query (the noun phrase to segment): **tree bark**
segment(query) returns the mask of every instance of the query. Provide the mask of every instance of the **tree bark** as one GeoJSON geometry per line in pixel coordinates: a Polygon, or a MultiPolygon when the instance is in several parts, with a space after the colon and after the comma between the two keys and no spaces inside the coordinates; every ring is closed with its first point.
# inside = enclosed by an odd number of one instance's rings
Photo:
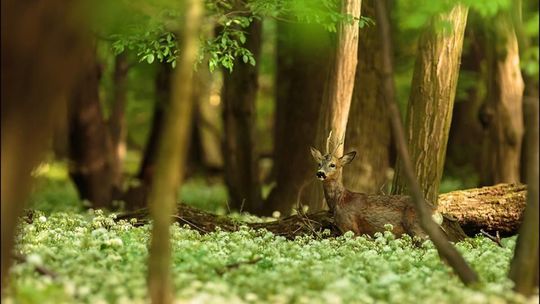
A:
{"type": "MultiPolygon", "coordinates": [[[[350,25],[342,21],[339,25],[337,41],[334,53],[332,54],[330,70],[325,87],[325,91],[321,107],[316,138],[316,147],[324,147],[329,133],[332,130],[333,142],[336,147],[335,154],[341,156],[343,153],[343,145],[337,145],[338,141],[344,141],[355,80],[355,76],[358,57],[357,58],[359,27],[357,21],[360,15],[361,5],[361,0],[341,0],[341,13],[350,15],[356,18],[350,25]]],[[[310,209],[314,211],[319,210],[324,208],[323,195],[321,184],[312,184],[308,201],[310,209]]],[[[333,206],[328,206],[331,210],[333,206]]]]}
{"type": "MultiPolygon", "coordinates": [[[[522,185],[500,184],[500,185],[456,191],[440,195],[438,211],[445,215],[445,222],[443,226],[445,230],[452,229],[453,225],[449,225],[455,218],[463,226],[467,236],[474,236],[482,230],[492,233],[499,231],[503,237],[517,234],[526,203],[526,187],[522,185]],[[478,208],[486,213],[473,212],[474,208],[478,208]]],[[[263,228],[278,235],[293,239],[297,236],[308,235],[322,236],[321,232],[325,229],[329,229],[331,233],[323,237],[331,237],[340,235],[339,229],[333,223],[332,215],[327,211],[320,211],[315,213],[287,216],[275,221],[260,223],[239,223],[225,216],[214,215],[183,204],[179,204],[177,213],[172,217],[181,225],[187,225],[191,228],[202,233],[214,232],[217,227],[224,231],[237,231],[242,224],[256,229],[263,228]]],[[[142,225],[148,223],[148,209],[141,209],[136,211],[118,215],[117,220],[123,219],[138,218],[137,225],[142,225]]],[[[466,235],[457,233],[448,233],[449,240],[454,241],[462,239],[466,235]]],[[[379,196],[370,196],[371,199],[377,200],[379,196]]]]}
{"type": "Polygon", "coordinates": [[[439,202],[437,210],[444,214],[454,217],[467,235],[473,236],[483,230],[492,234],[499,232],[501,236],[508,236],[516,234],[522,221],[522,217],[526,202],[526,186],[518,184],[501,184],[494,186],[456,191],[439,195],[439,202]]]}
{"type": "Polygon", "coordinates": [[[81,50],[86,49],[84,31],[86,24],[84,16],[78,14],[79,2],[50,1],[27,2],[8,0],[1,2],[1,112],[1,276],[2,294],[6,289],[18,219],[22,212],[31,186],[31,172],[39,163],[49,145],[53,130],[53,123],[58,117],[60,109],[64,108],[75,78],[80,71],[78,63],[81,50]]]}
{"type": "MultiPolygon", "coordinates": [[[[345,151],[355,150],[359,152],[354,161],[344,168],[343,177],[346,188],[353,191],[373,194],[383,191],[388,181],[388,171],[390,167],[390,155],[391,137],[388,116],[388,110],[380,100],[384,93],[381,83],[381,69],[382,55],[380,51],[381,45],[381,39],[375,26],[369,26],[360,30],[358,53],[358,63],[355,76],[355,81],[345,139],[345,151]]],[[[375,16],[374,0],[363,0],[362,7],[362,15],[371,18],[377,23],[375,16]]]]}
{"type": "MultiPolygon", "coordinates": [[[[263,211],[261,188],[261,183],[259,179],[258,155],[256,150],[255,115],[255,104],[258,86],[258,66],[254,66],[237,59],[232,72],[224,71],[222,94],[223,108],[224,134],[223,152],[225,169],[225,179],[229,193],[230,205],[233,209],[247,211],[258,214],[263,211]]],[[[247,39],[245,47],[251,51],[258,63],[260,51],[262,22],[254,19],[247,29],[247,39]]]]}
{"type": "Polygon", "coordinates": [[[153,179],[148,200],[150,214],[153,220],[150,243],[148,267],[148,289],[152,303],[171,303],[173,299],[173,292],[170,272],[171,264],[170,258],[171,254],[170,234],[171,214],[175,214],[175,203],[179,187],[183,178],[183,167],[187,158],[189,138],[191,130],[193,103],[192,95],[193,77],[193,66],[197,57],[200,28],[204,8],[201,0],[191,0],[185,2],[185,14],[182,37],[183,41],[179,48],[184,50],[178,60],[178,65],[173,75],[171,85],[172,89],[170,102],[165,113],[163,124],[163,132],[158,142],[156,162],[156,173],[153,179]]]}
{"type": "Polygon", "coordinates": [[[539,245],[538,232],[540,228],[539,221],[539,150],[539,130],[538,126],[539,120],[539,109],[538,100],[537,98],[531,107],[531,111],[527,113],[528,118],[527,131],[527,158],[529,162],[527,178],[529,191],[527,197],[527,206],[525,210],[524,218],[519,233],[509,274],[510,279],[515,283],[514,290],[526,296],[531,296],[538,285],[539,257],[539,245]]]}
{"type": "Polygon", "coordinates": [[[127,76],[129,68],[129,64],[125,53],[121,53],[115,57],[115,62],[113,80],[113,102],[111,115],[108,121],[109,130],[112,144],[112,149],[111,149],[113,161],[112,174],[113,182],[116,188],[121,189],[123,181],[123,163],[126,152],[126,142],[127,132],[125,114],[125,110],[127,99],[127,76]]]}
{"type": "Polygon", "coordinates": [[[277,64],[275,92],[276,100],[274,131],[273,174],[275,178],[275,185],[268,197],[265,205],[269,214],[274,209],[285,215],[289,215],[293,208],[301,203],[307,204],[303,196],[306,185],[318,182],[315,178],[315,167],[309,155],[309,146],[315,146],[316,125],[319,115],[324,86],[329,68],[329,60],[331,48],[330,34],[319,25],[295,23],[287,23],[277,20],[277,64]]]}
{"type": "MultiPolygon", "coordinates": [[[[422,34],[419,41],[417,59],[412,82],[406,121],[407,139],[414,170],[417,179],[422,189],[425,200],[435,205],[442,175],[456,89],[464,32],[467,16],[467,8],[461,5],[457,5],[448,13],[442,14],[432,19],[431,23],[422,34]],[[442,31],[437,29],[444,22],[449,22],[452,27],[451,31],[447,29],[442,31]]],[[[408,192],[402,160],[398,158],[394,177],[393,188],[393,194],[403,194],[408,192]]]]}
{"type": "Polygon", "coordinates": [[[93,208],[111,208],[113,185],[113,167],[111,138],[105,123],[99,98],[99,84],[100,72],[94,47],[88,49],[82,57],[80,63],[84,68],[84,72],[77,78],[74,92],[69,105],[69,154],[70,162],[69,173],[79,193],[80,199],[91,201],[93,208]]]}
{"type": "Polygon", "coordinates": [[[488,21],[485,27],[487,44],[486,49],[488,82],[487,87],[487,95],[481,110],[480,115],[484,130],[482,156],[483,161],[480,176],[480,185],[489,185],[504,182],[516,183],[520,181],[520,163],[522,139],[524,130],[523,123],[522,101],[524,86],[519,64],[519,56],[517,40],[511,20],[507,13],[500,13],[492,20],[488,21]]]}

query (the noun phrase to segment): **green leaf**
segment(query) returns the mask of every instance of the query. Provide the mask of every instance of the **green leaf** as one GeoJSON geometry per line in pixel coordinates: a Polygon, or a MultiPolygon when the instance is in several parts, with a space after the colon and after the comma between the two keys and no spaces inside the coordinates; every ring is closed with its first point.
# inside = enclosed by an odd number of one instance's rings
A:
{"type": "Polygon", "coordinates": [[[153,63],[155,58],[153,54],[149,54],[146,58],[147,62],[150,64],[152,64],[153,63]]]}

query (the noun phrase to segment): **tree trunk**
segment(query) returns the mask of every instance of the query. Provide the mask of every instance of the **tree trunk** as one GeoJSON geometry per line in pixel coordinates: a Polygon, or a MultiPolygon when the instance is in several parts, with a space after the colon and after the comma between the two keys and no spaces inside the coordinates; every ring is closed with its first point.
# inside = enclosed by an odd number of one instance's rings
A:
{"type": "Polygon", "coordinates": [[[520,229],[510,270],[509,276],[515,283],[514,290],[526,296],[530,296],[535,292],[535,288],[538,284],[539,258],[539,245],[538,232],[540,228],[539,221],[539,150],[539,130],[538,125],[539,121],[538,112],[539,111],[538,98],[531,106],[531,111],[527,113],[528,118],[527,131],[527,158],[529,162],[527,173],[528,186],[527,205],[524,216],[523,223],[520,229]]]}
{"type": "MultiPolygon", "coordinates": [[[[391,138],[387,109],[380,100],[384,92],[381,83],[381,67],[382,55],[379,51],[381,46],[381,40],[376,27],[372,26],[361,29],[358,50],[358,63],[356,71],[355,81],[345,139],[345,151],[354,150],[358,152],[356,159],[345,168],[343,174],[344,184],[349,190],[366,193],[378,193],[385,189],[388,179],[391,138]]],[[[374,0],[364,0],[362,4],[362,15],[374,19],[376,24],[374,0]]]]}
{"type": "Polygon", "coordinates": [[[69,107],[69,155],[71,163],[69,169],[70,176],[77,188],[81,199],[91,201],[93,208],[111,208],[113,185],[113,166],[110,137],[104,120],[99,97],[99,81],[100,73],[94,48],[89,48],[81,58],[80,64],[84,67],[84,72],[77,78],[74,92],[69,107]]]}
{"type": "Polygon", "coordinates": [[[114,93],[111,115],[108,122],[112,145],[112,155],[113,161],[112,174],[113,182],[116,188],[121,189],[123,181],[123,163],[126,152],[126,140],[127,134],[125,114],[127,87],[127,75],[129,67],[126,55],[127,54],[123,53],[115,56],[115,62],[113,79],[114,93]]]}
{"type": "Polygon", "coordinates": [[[195,121],[195,130],[199,139],[201,156],[201,160],[205,168],[212,171],[221,170],[223,166],[223,160],[221,142],[223,128],[220,114],[221,106],[220,108],[221,101],[219,95],[213,94],[212,90],[216,83],[215,78],[206,67],[208,61],[204,61],[196,73],[194,77],[195,84],[194,85],[195,121]]]}
{"type": "Polygon", "coordinates": [[[494,19],[489,21],[485,27],[487,44],[486,49],[488,82],[486,99],[482,107],[480,115],[484,130],[483,143],[482,167],[480,179],[480,185],[489,185],[504,182],[520,182],[520,162],[522,138],[524,130],[523,123],[522,101],[524,86],[519,64],[519,57],[517,41],[510,17],[505,13],[499,13],[494,19]]]}
{"type": "MultiPolygon", "coordinates": [[[[224,134],[223,152],[225,164],[225,179],[229,193],[230,205],[233,209],[247,211],[255,214],[259,214],[263,211],[261,189],[261,184],[259,178],[258,158],[256,149],[255,126],[255,104],[258,86],[258,66],[254,66],[237,59],[232,72],[224,71],[222,94],[223,108],[224,134]]],[[[247,30],[247,40],[245,46],[253,53],[255,60],[259,62],[262,23],[258,20],[253,20],[247,30]]]]}
{"type": "MultiPolygon", "coordinates": [[[[432,19],[430,24],[420,37],[418,48],[418,54],[412,82],[406,121],[406,125],[408,145],[416,177],[422,189],[426,201],[436,205],[440,182],[442,175],[456,89],[464,32],[467,16],[467,8],[461,5],[457,5],[448,13],[442,14],[432,19]],[[437,30],[444,22],[452,25],[452,30],[437,30]]],[[[408,193],[406,180],[402,160],[398,157],[393,185],[393,193],[398,194],[408,193]]]]}
{"type": "MultiPolygon", "coordinates": [[[[498,231],[504,236],[511,236],[517,233],[525,207],[526,187],[522,185],[501,184],[494,186],[456,191],[438,196],[440,203],[438,211],[445,214],[445,222],[442,226],[448,231],[454,225],[449,225],[455,218],[459,224],[463,226],[468,236],[479,234],[481,230],[494,233],[498,231]],[[486,212],[485,214],[474,213],[473,208],[480,208],[486,212]]],[[[262,223],[239,223],[225,216],[214,215],[183,204],[179,204],[177,213],[172,217],[182,225],[186,224],[193,229],[203,233],[213,232],[218,227],[225,231],[237,231],[241,225],[246,225],[255,229],[263,228],[278,235],[293,239],[297,236],[312,235],[323,237],[330,237],[340,235],[339,229],[333,223],[332,215],[326,210],[308,214],[303,213],[285,217],[275,221],[262,223]],[[330,234],[324,236],[321,232],[325,229],[330,229],[330,234]]],[[[138,218],[137,225],[145,225],[148,220],[148,209],[143,209],[118,215],[117,220],[134,218],[138,218]]],[[[454,241],[462,239],[466,235],[448,233],[450,240],[454,241]]],[[[376,200],[381,196],[370,196],[371,199],[376,200]]]]}
{"type": "Polygon", "coordinates": [[[18,219],[21,214],[31,187],[31,172],[39,163],[49,145],[53,130],[53,123],[59,116],[60,110],[64,107],[74,81],[80,72],[78,62],[81,51],[87,47],[84,43],[85,18],[78,14],[78,2],[52,1],[31,2],[7,0],[1,2],[1,42],[2,46],[1,59],[1,181],[1,276],[2,294],[6,289],[18,219]]]}
{"type": "MultiPolygon", "coordinates": [[[[329,132],[332,131],[333,141],[336,146],[335,153],[340,156],[343,154],[343,146],[336,144],[340,141],[344,141],[355,80],[356,67],[358,58],[357,57],[359,29],[358,24],[356,20],[350,24],[343,22],[339,25],[337,41],[336,47],[331,59],[331,69],[328,75],[323,100],[321,107],[316,138],[316,146],[320,148],[325,145],[329,132]]],[[[313,185],[309,191],[310,195],[308,199],[310,209],[314,211],[324,208],[322,186],[318,183],[313,185]]],[[[360,15],[361,0],[341,0],[341,13],[348,14],[358,19],[360,15]]],[[[327,206],[332,210],[334,206],[327,206]]]]}
{"type": "Polygon", "coordinates": [[[171,89],[170,102],[165,113],[163,124],[163,131],[158,141],[156,157],[156,173],[153,179],[149,195],[148,203],[151,216],[153,220],[149,253],[148,278],[148,289],[152,303],[171,303],[174,295],[170,274],[171,262],[170,225],[172,221],[170,215],[175,213],[175,204],[179,187],[183,178],[183,168],[187,157],[193,106],[192,92],[193,80],[193,66],[197,57],[200,28],[204,8],[201,0],[191,0],[185,2],[185,22],[182,35],[183,39],[182,44],[178,47],[182,50],[182,54],[178,59],[178,65],[171,80],[171,89]]]}
{"type": "Polygon", "coordinates": [[[462,96],[456,95],[451,124],[447,148],[445,163],[445,175],[455,176],[474,184],[477,185],[478,181],[478,172],[480,172],[481,152],[481,141],[477,140],[483,136],[482,126],[478,118],[479,110],[485,96],[485,63],[483,42],[484,38],[482,34],[479,16],[471,12],[468,17],[464,40],[465,42],[460,69],[460,77],[458,84],[457,91],[465,91],[462,96]],[[474,79],[474,84],[471,84],[472,79],[474,79]]]}
{"type": "Polygon", "coordinates": [[[172,69],[169,63],[160,63],[158,69],[155,81],[155,102],[154,111],[149,136],[146,143],[142,162],[138,173],[138,177],[144,185],[148,187],[151,185],[152,181],[157,150],[157,145],[160,139],[163,129],[164,108],[168,106],[170,97],[171,87],[171,79],[172,69]]]}
{"type": "Polygon", "coordinates": [[[319,25],[295,23],[287,23],[277,20],[277,64],[275,92],[276,100],[274,135],[273,169],[276,185],[271,191],[266,201],[267,213],[276,210],[287,216],[300,202],[307,204],[301,197],[307,184],[317,182],[315,178],[315,166],[309,154],[309,146],[315,146],[316,125],[319,115],[324,85],[329,69],[329,58],[331,49],[330,34],[319,25]]]}

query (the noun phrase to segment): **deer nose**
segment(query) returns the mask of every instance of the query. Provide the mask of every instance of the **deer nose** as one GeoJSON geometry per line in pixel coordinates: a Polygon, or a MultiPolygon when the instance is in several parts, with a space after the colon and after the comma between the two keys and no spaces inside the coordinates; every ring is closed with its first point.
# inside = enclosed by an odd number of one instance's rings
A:
{"type": "Polygon", "coordinates": [[[316,174],[317,178],[324,179],[326,178],[326,174],[322,171],[318,171],[316,174]]]}

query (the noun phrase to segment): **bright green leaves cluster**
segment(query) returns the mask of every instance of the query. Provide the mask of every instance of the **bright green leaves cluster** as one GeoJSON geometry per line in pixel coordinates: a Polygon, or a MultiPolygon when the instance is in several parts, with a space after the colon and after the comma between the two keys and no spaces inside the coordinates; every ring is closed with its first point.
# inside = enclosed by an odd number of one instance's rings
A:
{"type": "MultiPolygon", "coordinates": [[[[204,235],[176,224],[170,229],[173,248],[172,269],[177,301],[212,303],[458,303],[524,303],[525,301],[511,291],[511,282],[505,277],[515,243],[515,238],[503,239],[503,249],[486,238],[480,237],[461,242],[456,247],[481,275],[482,285],[475,290],[464,287],[450,269],[440,259],[432,243],[428,241],[416,245],[410,237],[396,239],[390,232],[380,233],[373,238],[354,237],[350,232],[339,238],[317,239],[305,236],[290,241],[263,230],[254,231],[244,227],[234,233],[219,231],[204,235]]],[[[16,265],[12,271],[13,286],[8,292],[8,300],[15,302],[62,303],[146,303],[146,266],[149,226],[134,227],[132,222],[115,222],[113,217],[97,211],[89,214],[57,213],[47,217],[36,212],[31,224],[25,223],[21,225],[17,249],[28,256],[28,262],[16,265]],[[37,274],[33,265],[43,265],[58,273],[60,278],[54,280],[37,274]]]]}
{"type": "MultiPolygon", "coordinates": [[[[256,63],[252,52],[244,46],[247,39],[246,29],[255,19],[272,18],[289,22],[312,23],[321,24],[328,32],[336,32],[339,22],[352,22],[354,18],[350,15],[344,15],[339,12],[339,0],[256,0],[246,1],[241,8],[233,7],[233,1],[225,1],[205,0],[206,9],[205,24],[212,24],[219,28],[215,35],[201,36],[201,48],[199,58],[199,63],[208,60],[208,66],[211,71],[221,68],[232,71],[234,64],[238,61],[253,65],[256,63]]],[[[124,4],[123,10],[115,6],[115,11],[126,14],[141,15],[137,17],[129,16],[124,23],[115,21],[114,30],[105,31],[108,39],[112,40],[112,48],[116,54],[129,50],[134,51],[141,62],[146,62],[150,64],[156,62],[167,62],[175,66],[177,56],[182,52],[178,48],[174,29],[178,30],[177,24],[181,14],[179,8],[163,0],[155,2],[136,1],[131,4],[124,4]]],[[[362,16],[358,21],[361,28],[373,24],[373,20],[362,16]]]]}
{"type": "Polygon", "coordinates": [[[125,51],[126,49],[135,51],[140,62],[146,61],[147,63],[151,64],[155,61],[171,63],[174,68],[176,64],[176,59],[178,52],[176,45],[176,41],[175,34],[171,32],[166,32],[157,28],[157,30],[145,31],[142,34],[124,37],[117,35],[113,35],[114,42],[112,43],[112,47],[115,54],[119,54],[125,51]]]}

